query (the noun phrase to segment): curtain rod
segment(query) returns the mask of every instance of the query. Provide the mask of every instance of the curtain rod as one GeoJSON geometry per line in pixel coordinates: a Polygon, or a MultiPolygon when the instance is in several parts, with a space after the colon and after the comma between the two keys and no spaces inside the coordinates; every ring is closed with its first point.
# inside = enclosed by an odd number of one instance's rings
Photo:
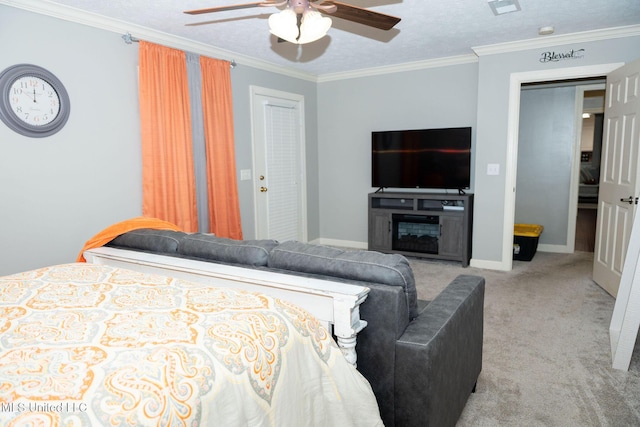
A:
{"type": "Polygon", "coordinates": [[[122,37],[126,44],[132,44],[133,42],[137,42],[136,43],[140,41],[139,39],[132,37],[132,36],[128,31],[127,33],[122,35],[122,37]]]}
{"type": "MultiPolygon", "coordinates": [[[[121,36],[125,43],[128,44],[136,43],[140,41],[141,40],[134,37],[128,32],[121,36]]],[[[231,69],[236,68],[237,64],[233,58],[230,62],[230,67],[231,69]]]]}

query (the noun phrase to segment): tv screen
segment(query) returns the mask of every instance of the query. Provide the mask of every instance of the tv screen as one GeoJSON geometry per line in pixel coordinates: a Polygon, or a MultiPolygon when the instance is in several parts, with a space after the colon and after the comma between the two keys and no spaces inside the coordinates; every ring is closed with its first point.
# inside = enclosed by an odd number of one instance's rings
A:
{"type": "Polygon", "coordinates": [[[454,128],[389,131],[378,131],[372,132],[372,187],[387,188],[465,189],[470,187],[471,127],[454,128]]]}

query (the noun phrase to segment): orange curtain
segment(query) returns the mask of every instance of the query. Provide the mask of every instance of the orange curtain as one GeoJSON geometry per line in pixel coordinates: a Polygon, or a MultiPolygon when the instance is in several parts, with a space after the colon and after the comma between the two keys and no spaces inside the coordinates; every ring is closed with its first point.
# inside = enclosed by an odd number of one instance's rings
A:
{"type": "Polygon", "coordinates": [[[139,75],[143,176],[143,216],[158,218],[175,224],[185,231],[190,232],[197,231],[198,227],[194,170],[192,148],[191,117],[189,99],[189,90],[186,63],[186,56],[184,52],[146,42],[140,40],[139,51],[139,75]]]}
{"type": "Polygon", "coordinates": [[[218,236],[236,239],[242,239],[242,234],[237,185],[234,143],[232,97],[229,62],[200,56],[200,62],[202,77],[202,101],[206,144],[209,218],[210,231],[218,236]]]}

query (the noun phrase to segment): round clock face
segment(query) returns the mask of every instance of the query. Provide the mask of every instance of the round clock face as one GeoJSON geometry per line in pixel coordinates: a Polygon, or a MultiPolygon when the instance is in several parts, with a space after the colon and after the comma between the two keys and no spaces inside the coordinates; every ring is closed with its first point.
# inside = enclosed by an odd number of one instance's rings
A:
{"type": "Polygon", "coordinates": [[[0,73],[0,119],[11,129],[23,135],[31,137],[46,137],[58,132],[66,123],[70,112],[69,98],[65,88],[57,77],[45,69],[31,64],[19,64],[8,68],[0,73]]]}
{"type": "Polygon", "coordinates": [[[50,83],[43,79],[35,76],[25,76],[16,79],[10,87],[10,98],[9,103],[17,118],[27,124],[34,126],[42,126],[53,122],[60,112],[60,100],[56,91],[50,83]]]}

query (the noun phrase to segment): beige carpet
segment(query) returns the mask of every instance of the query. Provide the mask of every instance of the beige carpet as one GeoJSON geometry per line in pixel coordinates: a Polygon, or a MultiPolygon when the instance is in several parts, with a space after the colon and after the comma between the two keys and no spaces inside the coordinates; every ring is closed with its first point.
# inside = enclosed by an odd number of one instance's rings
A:
{"type": "Polygon", "coordinates": [[[483,365],[476,391],[470,398],[457,426],[640,426],[640,350],[637,344],[629,372],[612,370],[609,339],[609,324],[615,300],[591,280],[593,253],[557,254],[538,252],[531,262],[515,261],[511,273],[462,267],[456,263],[425,261],[411,258],[420,299],[431,299],[457,274],[476,274],[486,278],[483,365]]]}

